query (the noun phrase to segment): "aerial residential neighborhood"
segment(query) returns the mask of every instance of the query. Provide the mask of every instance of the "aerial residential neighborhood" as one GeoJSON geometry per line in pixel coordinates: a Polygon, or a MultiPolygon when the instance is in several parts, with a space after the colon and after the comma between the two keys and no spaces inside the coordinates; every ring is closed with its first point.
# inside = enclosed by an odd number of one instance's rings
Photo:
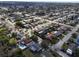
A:
{"type": "Polygon", "coordinates": [[[36,2],[13,2],[7,1],[9,2],[0,2],[0,57],[79,57],[79,3],[58,3],[36,2]]]}

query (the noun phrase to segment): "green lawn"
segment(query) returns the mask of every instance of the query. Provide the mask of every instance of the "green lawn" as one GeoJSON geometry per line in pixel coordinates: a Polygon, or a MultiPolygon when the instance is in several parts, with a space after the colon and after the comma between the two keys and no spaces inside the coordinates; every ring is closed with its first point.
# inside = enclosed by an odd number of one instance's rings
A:
{"type": "Polygon", "coordinates": [[[51,40],[51,44],[55,44],[60,40],[57,38],[58,37],[54,38],[51,40]]]}
{"type": "Polygon", "coordinates": [[[73,38],[70,38],[69,41],[73,43],[77,40],[73,38]]]}
{"type": "Polygon", "coordinates": [[[65,35],[60,35],[59,37],[62,41],[62,39],[64,36],[65,35]]]}
{"type": "Polygon", "coordinates": [[[64,50],[67,50],[68,46],[65,42],[62,47],[64,50]]]}
{"type": "Polygon", "coordinates": [[[66,31],[62,34],[67,35],[67,32],[66,31]]]}

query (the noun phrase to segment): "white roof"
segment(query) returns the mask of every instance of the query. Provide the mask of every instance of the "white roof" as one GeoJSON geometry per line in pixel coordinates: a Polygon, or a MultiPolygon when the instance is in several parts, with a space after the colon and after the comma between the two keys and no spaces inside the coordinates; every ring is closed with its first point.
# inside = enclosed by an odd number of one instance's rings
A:
{"type": "Polygon", "coordinates": [[[22,48],[22,50],[26,48],[26,46],[24,46],[18,45],[21,50],[22,48]]]}
{"type": "Polygon", "coordinates": [[[67,49],[67,51],[65,51],[69,54],[72,54],[72,50],[71,49],[67,49]]]}
{"type": "Polygon", "coordinates": [[[55,35],[57,32],[58,31],[54,31],[55,35]]]}

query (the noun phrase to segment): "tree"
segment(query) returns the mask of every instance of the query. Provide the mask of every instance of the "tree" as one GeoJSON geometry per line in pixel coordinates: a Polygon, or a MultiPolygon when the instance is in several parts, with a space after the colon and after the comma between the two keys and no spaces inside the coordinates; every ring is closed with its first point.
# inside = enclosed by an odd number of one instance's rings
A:
{"type": "Polygon", "coordinates": [[[8,30],[5,28],[0,28],[0,33],[3,33],[8,30]]]}
{"type": "Polygon", "coordinates": [[[34,56],[30,50],[26,50],[24,51],[23,52],[23,56],[28,57],[34,57],[34,56]]]}
{"type": "Polygon", "coordinates": [[[35,35],[30,38],[35,42],[38,42],[38,37],[35,35]]]}
{"type": "Polygon", "coordinates": [[[12,48],[11,55],[13,57],[22,57],[23,56],[22,51],[22,50],[18,48],[14,48],[13,50],[12,48]]]}
{"type": "Polygon", "coordinates": [[[12,37],[15,38],[16,38],[17,34],[16,33],[12,33],[12,37]]]}
{"type": "Polygon", "coordinates": [[[41,46],[45,49],[47,49],[49,44],[49,41],[47,40],[43,40],[41,44],[41,46]]]}
{"type": "Polygon", "coordinates": [[[51,44],[55,44],[60,40],[56,37],[53,37],[51,41],[50,40],[51,44]]]}
{"type": "Polygon", "coordinates": [[[21,23],[23,22],[17,21],[15,25],[20,27],[24,28],[24,25],[21,23]]]}
{"type": "Polygon", "coordinates": [[[0,41],[7,42],[9,38],[5,35],[1,35],[0,37],[0,41]]]}
{"type": "Polygon", "coordinates": [[[79,48],[76,48],[75,53],[75,57],[79,57],[79,48]]]}
{"type": "Polygon", "coordinates": [[[76,38],[77,36],[76,32],[75,34],[74,32],[72,35],[73,38],[76,38]]]}
{"type": "Polygon", "coordinates": [[[0,46],[0,57],[6,57],[8,54],[8,46],[6,45],[2,45],[4,46],[0,46]]]}
{"type": "Polygon", "coordinates": [[[15,38],[11,38],[9,41],[9,44],[12,45],[16,45],[17,44],[17,40],[15,38]]]}
{"type": "Polygon", "coordinates": [[[66,51],[68,47],[67,43],[64,43],[62,47],[65,51],[66,51]]]}
{"type": "Polygon", "coordinates": [[[15,48],[11,50],[9,54],[10,56],[14,57],[33,57],[34,56],[31,51],[27,49],[28,50],[24,50],[24,51],[18,48],[15,48]],[[10,55],[10,54],[11,54],[12,55],[10,55]]]}

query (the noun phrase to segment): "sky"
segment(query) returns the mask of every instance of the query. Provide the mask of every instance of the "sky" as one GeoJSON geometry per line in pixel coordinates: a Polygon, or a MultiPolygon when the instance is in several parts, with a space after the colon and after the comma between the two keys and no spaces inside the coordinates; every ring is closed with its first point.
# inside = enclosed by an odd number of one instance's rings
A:
{"type": "Polygon", "coordinates": [[[79,2],[79,0],[0,0],[1,1],[21,1],[32,2],[79,2]]]}

